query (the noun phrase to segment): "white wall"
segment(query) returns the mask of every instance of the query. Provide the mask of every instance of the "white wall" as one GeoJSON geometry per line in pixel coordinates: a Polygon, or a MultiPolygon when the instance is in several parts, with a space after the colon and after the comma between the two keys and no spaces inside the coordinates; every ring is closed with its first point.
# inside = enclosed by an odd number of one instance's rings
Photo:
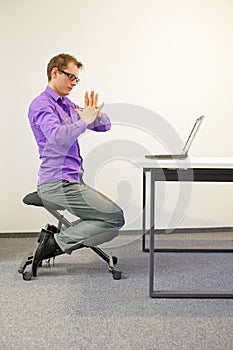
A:
{"type": "MultiPolygon", "coordinates": [[[[66,2],[59,0],[2,0],[0,4],[1,84],[1,117],[0,140],[1,164],[1,209],[0,232],[36,231],[51,219],[43,210],[24,206],[20,200],[26,193],[35,189],[39,163],[36,146],[28,124],[27,111],[30,101],[46,87],[46,65],[52,56],[61,52],[72,53],[85,64],[85,69],[81,74],[81,82],[71,96],[74,101],[82,104],[84,91],[94,89],[99,92],[101,101],[106,101],[106,110],[111,110],[113,103],[125,108],[129,112],[143,108],[161,116],[175,128],[181,139],[185,139],[195,118],[203,114],[207,116],[191,151],[192,156],[232,156],[233,142],[232,136],[233,116],[233,0],[146,0],[142,1],[124,0],[113,1],[109,0],[71,0],[66,2]]],[[[102,164],[86,164],[87,177],[98,169],[91,183],[124,206],[127,220],[126,229],[140,228],[141,198],[141,174],[139,170],[132,168],[129,161],[115,157],[102,164]]],[[[233,190],[231,184],[195,184],[181,226],[225,226],[233,224],[232,206],[233,202],[233,190]]],[[[118,147],[124,141],[135,145],[135,156],[140,155],[140,147],[144,146],[150,151],[162,149],[162,145],[154,141],[160,136],[158,130],[151,130],[145,116],[145,128],[136,126],[143,120],[136,120],[134,125],[123,125],[130,115],[121,113],[109,133],[98,135],[89,132],[81,138],[83,155],[88,157],[95,150],[101,150],[101,145],[118,147]]],[[[174,204],[176,189],[169,184],[162,204],[160,226],[166,225],[174,204]]],[[[101,159],[101,155],[97,153],[96,160],[101,159]]]]}

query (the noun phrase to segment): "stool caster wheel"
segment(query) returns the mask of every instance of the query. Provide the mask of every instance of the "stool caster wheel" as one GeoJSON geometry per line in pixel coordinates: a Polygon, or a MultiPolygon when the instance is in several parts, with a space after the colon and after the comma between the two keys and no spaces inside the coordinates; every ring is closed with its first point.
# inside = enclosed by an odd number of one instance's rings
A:
{"type": "Polygon", "coordinates": [[[22,274],[24,270],[24,268],[23,267],[19,267],[18,269],[18,273],[22,274]]]}
{"type": "Polygon", "coordinates": [[[32,271],[27,271],[23,273],[23,279],[26,281],[28,281],[32,279],[32,271]]]}
{"type": "Polygon", "coordinates": [[[122,272],[117,270],[112,272],[113,278],[115,280],[120,280],[121,278],[121,276],[122,272]]]}

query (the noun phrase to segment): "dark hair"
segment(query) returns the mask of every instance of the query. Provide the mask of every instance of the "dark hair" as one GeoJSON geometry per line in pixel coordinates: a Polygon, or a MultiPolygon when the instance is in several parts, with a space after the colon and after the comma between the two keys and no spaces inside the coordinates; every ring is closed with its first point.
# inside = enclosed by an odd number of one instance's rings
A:
{"type": "Polygon", "coordinates": [[[66,54],[62,53],[52,58],[49,62],[47,67],[47,71],[48,81],[52,80],[51,79],[51,72],[54,67],[56,67],[59,69],[63,69],[67,68],[67,67],[70,62],[74,63],[78,68],[82,68],[83,66],[84,65],[75,58],[75,57],[68,54],[66,54]]]}

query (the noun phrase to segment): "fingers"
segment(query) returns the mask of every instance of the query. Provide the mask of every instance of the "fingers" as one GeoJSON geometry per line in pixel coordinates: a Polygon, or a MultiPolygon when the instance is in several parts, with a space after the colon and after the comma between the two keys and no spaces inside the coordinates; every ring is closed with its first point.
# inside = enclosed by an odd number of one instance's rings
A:
{"type": "Polygon", "coordinates": [[[98,96],[99,96],[97,92],[95,95],[94,103],[94,107],[95,105],[97,108],[98,102],[98,96]]]}
{"type": "Polygon", "coordinates": [[[81,108],[77,108],[76,107],[75,112],[79,113],[81,111],[82,113],[82,109],[81,108]]]}
{"type": "Polygon", "coordinates": [[[85,107],[89,106],[89,98],[87,90],[85,93],[84,101],[85,107]]]}
{"type": "Polygon", "coordinates": [[[84,99],[85,105],[85,107],[92,106],[96,106],[97,108],[98,103],[98,99],[99,95],[98,93],[94,94],[96,93],[92,90],[90,94],[90,98],[87,91],[86,90],[84,99]]]}
{"type": "Polygon", "coordinates": [[[91,91],[90,96],[89,105],[92,106],[94,105],[94,91],[91,91]]]}
{"type": "Polygon", "coordinates": [[[84,101],[85,105],[85,109],[89,109],[93,107],[95,108],[95,112],[97,113],[97,117],[101,117],[102,115],[101,111],[104,106],[104,103],[102,103],[98,108],[98,101],[99,95],[97,92],[96,95],[93,89],[90,94],[90,97],[87,91],[85,92],[84,101]]]}
{"type": "Polygon", "coordinates": [[[98,114],[104,106],[104,101],[98,108],[97,106],[98,114]]]}
{"type": "Polygon", "coordinates": [[[77,108],[74,110],[78,113],[83,113],[85,109],[86,110],[93,111],[98,114],[102,109],[104,106],[104,101],[99,107],[95,106],[90,106],[90,105],[85,107],[84,109],[82,108],[77,108]]]}

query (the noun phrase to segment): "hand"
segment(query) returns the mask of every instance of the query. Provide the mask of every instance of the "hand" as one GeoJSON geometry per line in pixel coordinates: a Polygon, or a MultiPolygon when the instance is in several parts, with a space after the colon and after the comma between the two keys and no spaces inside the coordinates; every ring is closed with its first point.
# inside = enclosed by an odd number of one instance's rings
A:
{"type": "Polygon", "coordinates": [[[101,115],[101,109],[103,108],[104,104],[103,102],[99,107],[98,107],[94,105],[90,105],[86,106],[83,110],[78,108],[74,110],[80,115],[80,119],[84,121],[87,125],[91,124],[96,118],[100,113],[101,115]]]}
{"type": "MultiPolygon", "coordinates": [[[[91,106],[95,106],[97,109],[98,101],[98,97],[99,97],[98,93],[94,94],[96,93],[92,90],[90,94],[90,98],[87,91],[85,93],[84,103],[85,107],[91,106]]],[[[102,116],[102,112],[99,112],[97,115],[97,117],[101,117],[102,116]]]]}

